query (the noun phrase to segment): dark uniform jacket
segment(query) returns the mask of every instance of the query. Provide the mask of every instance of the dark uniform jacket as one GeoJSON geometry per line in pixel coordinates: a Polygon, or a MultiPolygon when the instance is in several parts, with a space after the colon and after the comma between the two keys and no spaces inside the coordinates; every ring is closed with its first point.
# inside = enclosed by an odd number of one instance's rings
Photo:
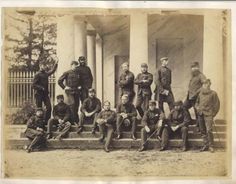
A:
{"type": "Polygon", "coordinates": [[[107,122],[107,124],[114,125],[116,121],[116,113],[114,111],[110,110],[103,110],[98,114],[97,119],[105,119],[107,122]]]}
{"type": "Polygon", "coordinates": [[[45,122],[44,118],[40,118],[36,116],[34,116],[30,117],[30,118],[27,122],[27,128],[33,129],[35,130],[38,128],[36,127],[44,129],[45,122]]]}
{"type": "Polygon", "coordinates": [[[142,119],[142,125],[145,126],[152,126],[157,124],[158,120],[163,119],[164,119],[164,115],[160,109],[156,108],[152,111],[149,109],[147,111],[146,110],[142,119]]]}
{"type": "Polygon", "coordinates": [[[63,75],[59,78],[58,82],[59,86],[63,89],[67,86],[71,88],[72,89],[78,90],[78,87],[81,86],[81,76],[75,71],[77,70],[72,70],[72,69],[68,71],[63,73],[63,75]],[[64,86],[64,83],[63,83],[65,79],[66,82],[64,86]]]}
{"type": "Polygon", "coordinates": [[[117,107],[117,112],[118,114],[122,113],[126,113],[128,116],[129,117],[135,117],[137,116],[137,112],[136,109],[133,104],[129,103],[125,103],[127,104],[119,104],[117,107]]]}
{"type": "Polygon", "coordinates": [[[165,90],[167,90],[171,92],[171,88],[172,78],[171,70],[167,67],[165,67],[161,66],[159,70],[157,72],[155,76],[155,81],[156,87],[155,91],[158,95],[160,94],[165,90]]]}
{"type": "Polygon", "coordinates": [[[207,116],[210,116],[215,117],[218,112],[220,108],[220,102],[217,93],[215,91],[208,89],[210,90],[201,89],[196,102],[195,106],[198,112],[200,112],[207,116]]]}
{"type": "Polygon", "coordinates": [[[120,76],[119,81],[119,85],[121,89],[121,92],[122,94],[127,93],[134,93],[134,74],[132,72],[128,71],[127,72],[123,72],[120,76]]]}
{"type": "Polygon", "coordinates": [[[49,76],[53,74],[56,70],[58,65],[56,63],[51,70],[47,72],[48,71],[39,71],[36,73],[34,77],[32,86],[35,91],[35,94],[48,94],[49,90],[48,89],[48,82],[49,84],[48,80],[49,76]]]}
{"type": "Polygon", "coordinates": [[[203,82],[206,78],[199,70],[195,75],[192,75],[192,76],[189,83],[188,90],[188,99],[191,99],[197,96],[199,93],[202,86],[203,82]]]}
{"type": "Polygon", "coordinates": [[[101,111],[101,101],[96,97],[90,98],[92,97],[89,97],[85,99],[83,103],[81,108],[81,112],[85,113],[85,111],[91,113],[89,112],[95,111],[97,113],[101,111]]]}
{"type": "Polygon", "coordinates": [[[153,81],[153,75],[151,73],[147,72],[145,73],[139,73],[136,78],[134,82],[137,86],[138,84],[138,95],[152,95],[151,88],[152,87],[150,87],[153,81]],[[142,80],[148,80],[148,82],[142,82],[142,80]]]}
{"type": "Polygon", "coordinates": [[[61,119],[65,121],[63,122],[70,121],[71,113],[71,111],[69,105],[65,104],[67,103],[62,102],[58,103],[58,104],[54,106],[53,111],[53,115],[55,119],[61,119]]]}
{"type": "Polygon", "coordinates": [[[188,110],[187,110],[183,108],[178,109],[180,110],[174,109],[170,112],[168,119],[170,127],[171,126],[175,126],[179,125],[184,126],[188,126],[191,121],[191,117],[188,110]]]}
{"type": "Polygon", "coordinates": [[[88,89],[92,87],[93,79],[93,78],[90,68],[87,66],[78,66],[77,68],[76,66],[76,71],[81,77],[81,81],[82,83],[81,82],[82,87],[88,89]]]}

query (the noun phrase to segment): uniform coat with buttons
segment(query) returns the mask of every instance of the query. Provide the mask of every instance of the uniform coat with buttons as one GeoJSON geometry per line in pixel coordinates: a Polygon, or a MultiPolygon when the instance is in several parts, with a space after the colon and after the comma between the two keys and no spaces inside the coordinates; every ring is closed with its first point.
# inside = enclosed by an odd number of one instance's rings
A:
{"type": "Polygon", "coordinates": [[[56,70],[58,65],[56,64],[55,64],[52,69],[53,70],[47,71],[41,71],[41,70],[36,73],[33,79],[33,82],[32,87],[34,90],[35,95],[36,105],[38,108],[42,108],[42,103],[44,103],[46,107],[45,121],[46,120],[47,122],[50,118],[51,114],[51,104],[49,96],[48,97],[49,92],[48,85],[49,81],[48,80],[49,76],[51,76],[56,70]]]}
{"type": "Polygon", "coordinates": [[[78,115],[78,111],[80,102],[80,91],[79,87],[81,87],[81,78],[79,74],[78,74],[76,70],[72,70],[72,69],[65,72],[64,72],[62,76],[59,78],[58,83],[61,88],[64,89],[67,87],[69,87],[70,88],[65,90],[66,96],[67,97],[66,100],[67,104],[70,106],[72,115],[72,119],[71,117],[72,122],[77,123],[78,123],[79,119],[78,115]],[[64,83],[65,80],[65,85],[64,83]]]}
{"type": "Polygon", "coordinates": [[[163,102],[167,102],[170,110],[172,110],[174,105],[174,98],[171,87],[172,79],[172,74],[171,70],[167,67],[165,67],[161,66],[158,70],[155,76],[155,82],[156,86],[155,93],[155,99],[158,100],[159,108],[164,112],[163,102]],[[164,90],[168,90],[169,94],[167,95],[163,94],[164,90]]]}
{"type": "Polygon", "coordinates": [[[150,98],[151,100],[152,93],[151,89],[151,85],[153,81],[153,75],[151,73],[147,72],[143,73],[139,73],[135,79],[134,83],[139,86],[138,87],[137,96],[136,107],[140,115],[143,116],[144,112],[144,111],[148,109],[148,105],[150,98]],[[143,80],[147,80],[147,82],[143,82],[143,80]]]}

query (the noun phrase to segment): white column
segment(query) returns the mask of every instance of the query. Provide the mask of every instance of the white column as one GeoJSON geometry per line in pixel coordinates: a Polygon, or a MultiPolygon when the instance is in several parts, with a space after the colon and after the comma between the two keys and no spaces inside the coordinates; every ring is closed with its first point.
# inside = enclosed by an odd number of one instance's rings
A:
{"type": "Polygon", "coordinates": [[[87,34],[86,23],[83,19],[83,17],[77,16],[75,16],[74,21],[75,19],[74,28],[74,43],[75,41],[74,48],[74,52],[75,52],[74,56],[74,60],[78,60],[79,56],[83,56],[87,57],[87,34]]]}
{"type": "Polygon", "coordinates": [[[57,56],[59,60],[57,72],[56,70],[56,82],[55,93],[56,95],[60,94],[64,94],[64,90],[57,84],[58,78],[66,71],[70,69],[70,64],[73,59],[74,61],[74,18],[73,16],[66,15],[62,16],[58,16],[57,19],[57,56]]]}
{"type": "Polygon", "coordinates": [[[97,33],[96,40],[96,77],[95,81],[96,79],[96,84],[97,96],[102,102],[103,100],[103,71],[102,54],[102,40],[98,34],[97,33]]]}
{"type": "Polygon", "coordinates": [[[139,72],[140,74],[141,63],[148,63],[148,25],[147,14],[145,13],[132,13],[130,17],[130,69],[135,75],[136,76],[139,72]]]}
{"type": "Polygon", "coordinates": [[[222,19],[221,12],[213,10],[207,12],[204,16],[204,30],[203,61],[203,72],[206,76],[206,77],[210,79],[212,83],[211,88],[217,92],[220,99],[221,104],[221,108],[216,118],[223,119],[224,117],[224,111],[225,107],[224,106],[225,102],[224,97],[224,80],[223,70],[224,66],[223,61],[223,53],[222,32],[222,19]]]}
{"type": "Polygon", "coordinates": [[[94,79],[93,82],[93,86],[91,87],[96,88],[96,43],[95,45],[96,41],[96,32],[92,30],[91,31],[87,31],[87,59],[88,63],[87,63],[90,68],[94,79]]]}

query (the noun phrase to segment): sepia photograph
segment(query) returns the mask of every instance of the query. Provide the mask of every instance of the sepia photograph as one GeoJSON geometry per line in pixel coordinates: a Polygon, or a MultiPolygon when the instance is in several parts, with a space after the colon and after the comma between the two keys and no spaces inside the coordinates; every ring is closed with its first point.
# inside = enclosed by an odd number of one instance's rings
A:
{"type": "Polygon", "coordinates": [[[192,179],[230,179],[232,175],[232,75],[231,44],[231,9],[223,9],[149,8],[101,8],[79,7],[2,7],[2,71],[1,75],[2,83],[2,174],[4,179],[13,179],[100,180],[105,179],[109,180],[192,179]]]}

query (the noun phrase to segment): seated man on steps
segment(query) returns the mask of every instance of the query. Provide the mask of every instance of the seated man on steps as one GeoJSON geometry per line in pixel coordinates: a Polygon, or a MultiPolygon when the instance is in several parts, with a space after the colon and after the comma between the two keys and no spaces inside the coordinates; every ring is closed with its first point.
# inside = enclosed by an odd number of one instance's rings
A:
{"type": "Polygon", "coordinates": [[[188,111],[184,108],[183,107],[183,102],[181,101],[176,101],[174,104],[174,108],[170,113],[168,118],[167,123],[164,127],[162,133],[162,139],[160,151],[163,151],[167,149],[167,147],[169,140],[169,136],[175,134],[181,135],[183,143],[182,148],[183,152],[187,150],[187,142],[188,130],[188,126],[191,121],[191,117],[188,111]]]}
{"type": "Polygon", "coordinates": [[[45,121],[44,117],[44,113],[41,107],[36,110],[36,115],[32,116],[27,122],[27,128],[25,132],[25,136],[31,140],[30,144],[28,145],[26,149],[28,153],[29,153],[35,149],[40,149],[46,146],[46,141],[44,129],[45,121]]]}
{"type": "Polygon", "coordinates": [[[149,107],[147,111],[146,110],[142,119],[142,123],[143,127],[141,130],[141,148],[138,150],[141,152],[145,150],[146,150],[147,142],[147,135],[149,135],[151,139],[151,136],[159,133],[160,127],[161,126],[157,126],[162,122],[164,118],[164,114],[163,113],[160,109],[156,108],[156,101],[150,100],[149,103],[149,107]]]}
{"type": "Polygon", "coordinates": [[[97,115],[101,110],[101,101],[96,97],[96,93],[95,89],[91,89],[93,88],[89,89],[88,95],[89,97],[84,100],[81,109],[81,113],[80,117],[79,126],[77,132],[78,133],[82,132],[83,130],[84,121],[87,120],[91,120],[93,121],[93,125],[92,134],[95,134],[96,126],[97,128],[96,119],[97,115]]]}
{"type": "Polygon", "coordinates": [[[121,130],[122,126],[130,127],[131,125],[131,134],[132,132],[131,138],[134,140],[136,140],[136,135],[135,137],[136,129],[136,120],[137,112],[134,106],[134,105],[129,102],[128,95],[127,96],[126,94],[121,97],[121,104],[118,105],[117,110],[117,119],[116,123],[117,131],[117,139],[120,139],[121,137],[121,130]]]}
{"type": "Polygon", "coordinates": [[[58,94],[57,99],[58,104],[54,106],[53,111],[53,118],[48,121],[47,137],[48,139],[52,138],[52,130],[53,125],[56,125],[59,132],[60,132],[58,136],[55,137],[56,139],[61,140],[62,136],[63,137],[69,132],[71,125],[70,120],[71,122],[71,113],[70,106],[65,103],[64,102],[64,97],[63,95],[59,95],[58,94]]]}
{"type": "Polygon", "coordinates": [[[110,103],[109,101],[105,101],[104,103],[103,110],[98,114],[96,123],[97,122],[99,126],[99,129],[101,136],[99,139],[100,142],[103,142],[105,138],[105,134],[107,133],[107,136],[105,145],[104,150],[107,152],[109,152],[109,147],[112,137],[114,131],[114,127],[116,119],[116,113],[114,111],[110,110],[110,103]]]}

